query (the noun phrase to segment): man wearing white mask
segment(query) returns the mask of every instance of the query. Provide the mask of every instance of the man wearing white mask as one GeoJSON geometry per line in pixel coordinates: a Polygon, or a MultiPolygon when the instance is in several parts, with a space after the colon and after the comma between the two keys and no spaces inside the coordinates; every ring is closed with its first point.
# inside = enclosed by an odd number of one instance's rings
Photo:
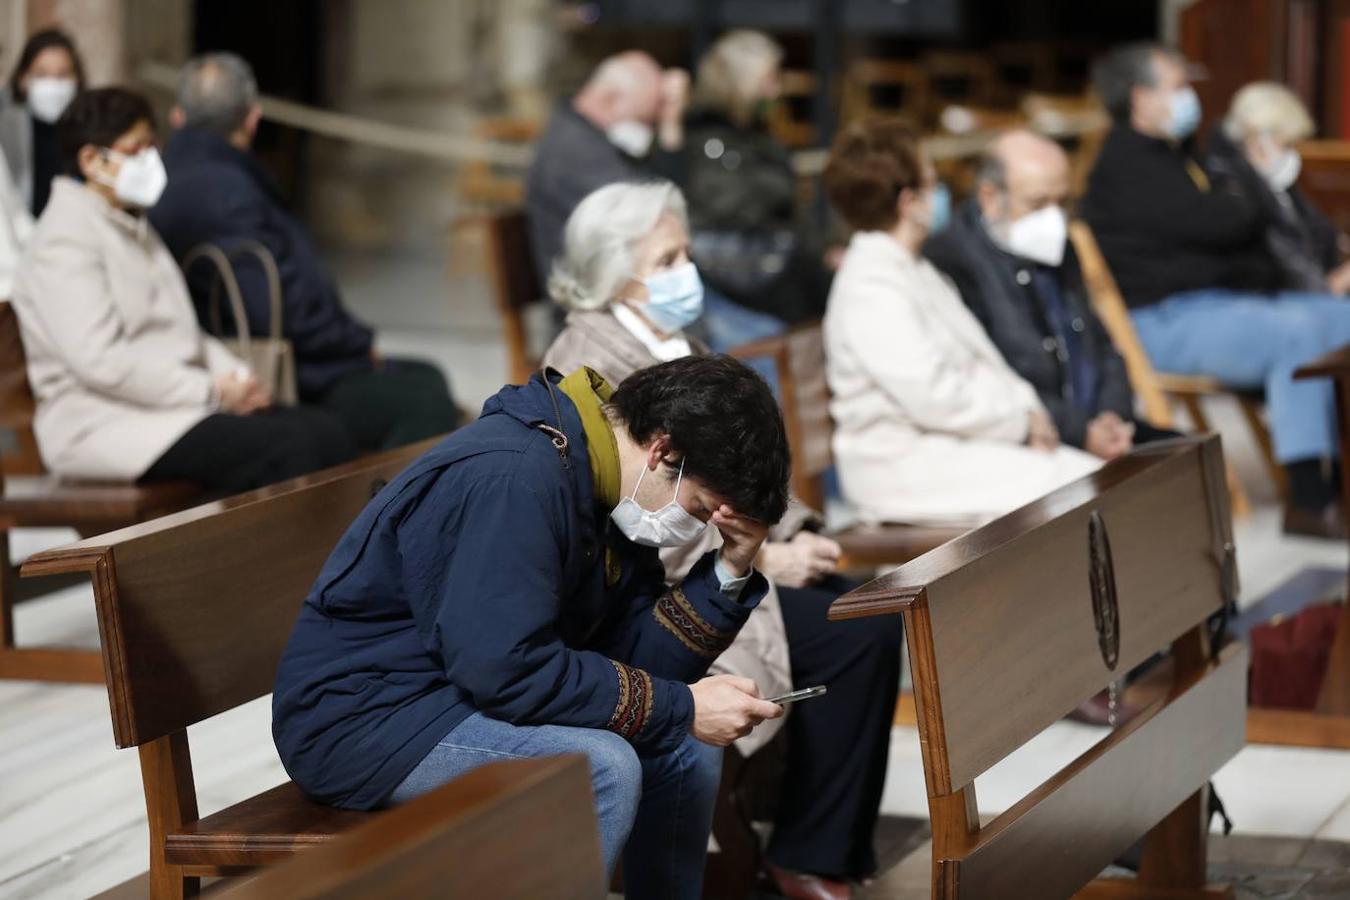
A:
{"type": "Polygon", "coordinates": [[[1067,239],[1067,220],[1064,206],[1070,187],[1069,159],[1057,143],[1021,129],[1001,135],[988,149],[977,172],[975,197],[959,209],[950,226],[927,241],[923,254],[955,281],[966,305],[973,311],[1009,364],[1036,390],[1064,442],[1107,460],[1129,451],[1135,442],[1168,434],[1134,420],[1133,395],[1123,362],[1093,311],[1078,261],[1067,239]]]}
{"type": "Polygon", "coordinates": [[[15,185],[33,216],[40,215],[46,204],[52,180],[60,172],[60,155],[56,133],[56,122],[83,85],[83,69],[74,45],[68,36],[56,29],[47,29],[33,34],[25,43],[5,91],[0,96],[0,145],[15,185]]]}
{"type": "Polygon", "coordinates": [[[1329,381],[1293,381],[1292,372],[1302,364],[1350,342],[1350,305],[1333,294],[1290,293],[1286,274],[1265,241],[1268,219],[1260,205],[1218,173],[1202,166],[1190,140],[1200,120],[1199,104],[1188,82],[1184,61],[1170,50],[1148,43],[1118,48],[1094,66],[1094,85],[1115,122],[1091,174],[1082,210],[1119,285],[1140,338],[1154,365],[1167,372],[1210,376],[1233,388],[1265,391],[1276,456],[1288,473],[1289,495],[1283,524],[1286,533],[1344,539],[1347,524],[1334,463],[1337,445],[1333,389],[1329,381]]]}
{"type": "Polygon", "coordinates": [[[544,277],[561,249],[565,222],[579,203],[594,190],[614,182],[635,180],[645,175],[673,175],[679,166],[678,155],[684,140],[683,119],[689,96],[689,74],[679,69],[662,70],[652,56],[640,51],[628,51],[604,60],[574,97],[558,106],[536,146],[534,160],[527,175],[525,207],[529,222],[531,248],[537,272],[544,277]]]}

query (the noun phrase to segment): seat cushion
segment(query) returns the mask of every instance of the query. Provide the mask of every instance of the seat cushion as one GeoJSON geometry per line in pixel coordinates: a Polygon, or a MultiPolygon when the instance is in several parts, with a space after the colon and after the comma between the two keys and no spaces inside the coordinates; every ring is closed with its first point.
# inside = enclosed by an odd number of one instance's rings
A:
{"type": "Polygon", "coordinates": [[[0,518],[11,527],[31,526],[115,528],[179,509],[206,497],[201,488],[187,482],[169,482],[147,485],[66,480],[52,475],[10,476],[4,479],[4,492],[0,502],[0,518]]]}
{"type": "Polygon", "coordinates": [[[888,524],[859,526],[829,534],[842,548],[845,566],[871,566],[898,565],[915,558],[965,533],[969,528],[888,524]]]}
{"type": "Polygon", "coordinates": [[[343,810],[317,803],[309,799],[291,781],[199,820],[166,837],[166,862],[177,865],[252,866],[268,864],[287,859],[296,851],[325,842],[365,821],[377,813],[343,810]]]}

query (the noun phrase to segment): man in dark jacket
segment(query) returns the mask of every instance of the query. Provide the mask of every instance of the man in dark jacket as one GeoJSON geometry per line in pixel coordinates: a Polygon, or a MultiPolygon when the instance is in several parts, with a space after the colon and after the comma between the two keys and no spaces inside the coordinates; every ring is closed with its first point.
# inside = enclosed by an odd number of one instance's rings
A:
{"type": "Polygon", "coordinates": [[[697,897],[721,764],[717,750],[783,709],[759,698],[754,682],[733,676],[702,677],[767,592],[767,582],[751,565],[768,529],[786,510],[789,462],[783,422],[768,387],[745,366],[727,357],[688,357],[638,371],[614,391],[589,368],[505,388],[485,405],[482,417],[432,449],[378,494],[343,536],[305,602],[276,676],[273,731],[282,760],[297,785],[322,802],[360,810],[404,802],[490,760],[578,752],[589,756],[605,858],[611,868],[624,849],[627,896],[697,897]],[[667,589],[656,546],[684,545],[709,523],[721,531],[724,546],[702,558],[680,584],[667,589]]]}
{"type": "Polygon", "coordinates": [[[1276,454],[1289,474],[1290,495],[1283,522],[1286,532],[1343,539],[1346,532],[1336,473],[1326,476],[1337,448],[1334,397],[1329,381],[1293,381],[1292,372],[1302,363],[1350,342],[1350,305],[1331,295],[1281,294],[1282,273],[1264,245],[1265,222],[1259,208],[1241,193],[1227,189],[1198,163],[1190,140],[1200,119],[1199,103],[1188,81],[1183,59],[1157,45],[1139,44],[1116,49],[1094,67],[1094,83],[1115,122],[1091,175],[1082,207],[1124,296],[1140,338],[1154,365],[1167,372],[1211,376],[1232,387],[1265,389],[1276,454]]]}
{"type": "Polygon", "coordinates": [[[1068,158],[1058,144],[1027,131],[1012,131],[1000,137],[989,148],[978,171],[975,197],[959,209],[951,224],[926,242],[925,255],[956,282],[961,295],[1012,367],[1036,389],[1063,441],[1108,460],[1129,451],[1135,441],[1164,434],[1134,420],[1132,393],[1125,366],[1092,307],[1074,251],[1068,241],[1064,206],[1070,183],[1068,158]]]}
{"type": "MultiPolygon", "coordinates": [[[[442,373],[430,364],[408,360],[381,360],[373,349],[374,332],[344,309],[337,288],[304,227],[285,210],[271,179],[248,152],[260,119],[256,82],[246,62],[233,54],[215,53],[194,59],[184,69],[172,118],[176,127],[165,151],[168,186],[149,215],[154,226],[179,261],[201,243],[211,243],[230,253],[249,241],[261,244],[275,257],[281,280],[283,335],[293,344],[300,400],[325,407],[342,418],[358,445],[367,450],[398,446],[452,430],[459,416],[442,373]]],[[[270,295],[266,274],[255,258],[240,254],[234,262],[252,334],[267,335],[269,329],[270,295]]],[[[213,319],[207,306],[218,273],[211,266],[199,263],[186,275],[204,328],[212,329],[213,319]]]]}

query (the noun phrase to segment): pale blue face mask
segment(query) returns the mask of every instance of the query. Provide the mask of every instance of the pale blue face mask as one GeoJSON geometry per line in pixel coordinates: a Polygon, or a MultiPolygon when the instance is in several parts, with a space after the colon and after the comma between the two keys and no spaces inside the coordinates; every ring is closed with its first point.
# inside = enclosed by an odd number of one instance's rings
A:
{"type": "Polygon", "coordinates": [[[951,197],[950,192],[946,184],[938,181],[931,194],[930,203],[929,233],[937,233],[946,228],[951,219],[951,197]]]}
{"type": "Polygon", "coordinates": [[[1186,86],[1172,93],[1169,99],[1170,115],[1167,132],[1173,140],[1183,140],[1193,134],[1199,126],[1202,111],[1198,96],[1192,87],[1186,86]]]}
{"type": "Polygon", "coordinates": [[[657,329],[668,334],[678,333],[698,319],[703,311],[704,288],[695,265],[691,261],[654,274],[644,280],[650,298],[640,307],[642,313],[657,329]]]}

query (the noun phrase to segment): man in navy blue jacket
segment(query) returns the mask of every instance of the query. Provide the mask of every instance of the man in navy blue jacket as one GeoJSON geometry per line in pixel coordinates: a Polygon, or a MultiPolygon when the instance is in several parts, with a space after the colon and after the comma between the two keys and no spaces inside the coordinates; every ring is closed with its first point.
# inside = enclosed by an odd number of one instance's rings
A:
{"type": "MultiPolygon", "coordinates": [[[[160,201],[148,214],[154,226],[179,261],[201,243],[213,243],[229,253],[249,241],[262,244],[275,257],[281,280],[284,336],[291,341],[295,355],[299,393],[302,402],[324,406],[343,420],[359,446],[368,451],[398,446],[450,431],[460,417],[441,371],[428,363],[409,360],[381,360],[373,350],[374,332],[344,308],[337,287],[303,226],[284,207],[272,180],[249,152],[260,118],[257,87],[247,62],[232,54],[216,53],[193,59],[184,69],[171,118],[176,126],[164,153],[168,182],[160,201]]],[[[265,272],[254,258],[244,254],[234,259],[251,333],[268,334],[270,299],[265,272]]],[[[202,326],[214,327],[207,306],[217,274],[210,265],[199,264],[186,274],[202,326]]]]}
{"type": "Polygon", "coordinates": [[[576,752],[589,756],[606,862],[611,868],[623,852],[628,896],[698,897],[720,768],[719,750],[783,708],[760,698],[753,681],[733,676],[703,677],[765,594],[768,582],[751,565],[769,528],[786,508],[789,458],[781,415],[764,381],[740,363],[727,357],[687,357],[637,372],[614,391],[589,368],[506,387],[485,405],[482,417],[433,448],[378,494],[343,536],[305,602],[275,680],[273,731],[282,760],[295,783],[319,801],[363,810],[408,800],[492,759],[576,752]],[[681,584],[667,588],[656,547],[686,544],[709,522],[721,531],[725,544],[699,561],[681,584]]]}

